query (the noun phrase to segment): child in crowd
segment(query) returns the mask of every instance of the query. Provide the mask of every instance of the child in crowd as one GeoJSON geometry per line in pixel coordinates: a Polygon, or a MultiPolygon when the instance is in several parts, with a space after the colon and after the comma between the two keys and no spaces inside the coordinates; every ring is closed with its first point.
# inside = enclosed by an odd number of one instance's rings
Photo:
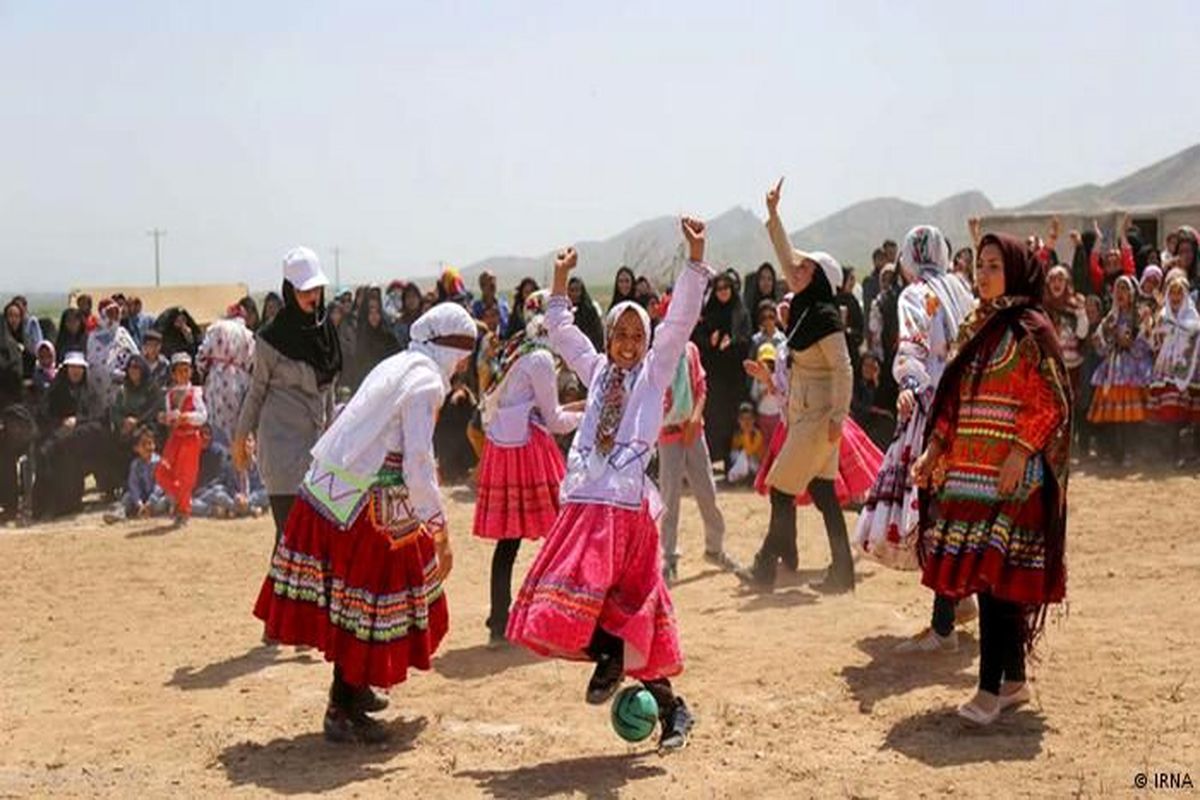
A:
{"type": "Polygon", "coordinates": [[[777,304],[772,299],[763,299],[758,304],[757,313],[758,331],[752,336],[751,345],[751,352],[757,354],[763,344],[770,344],[777,352],[786,346],[786,334],[781,330],[777,304]]]}
{"type": "Polygon", "coordinates": [[[1132,463],[1126,432],[1129,426],[1143,422],[1146,417],[1146,393],[1152,365],[1152,356],[1149,344],[1139,325],[1135,303],[1136,291],[1133,279],[1122,274],[1114,282],[1114,305],[1101,323],[1093,341],[1102,360],[1090,379],[1094,390],[1088,416],[1090,422],[1107,427],[1108,456],[1127,468],[1132,463]]]}
{"type": "MultiPolygon", "coordinates": [[[[779,394],[767,390],[767,386],[757,381],[753,381],[750,390],[751,398],[757,417],[758,427],[762,432],[765,441],[769,443],[772,439],[776,428],[780,423],[784,409],[779,394]]],[[[764,342],[755,347],[755,359],[764,369],[773,374],[779,350],[772,342],[764,342]]],[[[786,354],[786,339],[783,350],[786,354]]]]}
{"type": "Polygon", "coordinates": [[[44,339],[38,344],[36,352],[36,364],[32,377],[32,386],[36,397],[43,397],[52,384],[57,373],[56,356],[56,351],[53,343],[44,339]]]}
{"type": "Polygon", "coordinates": [[[724,550],[725,520],[717,504],[710,454],[704,434],[703,416],[707,395],[706,377],[698,348],[689,341],[665,396],[663,424],[659,436],[659,484],[663,497],[664,509],[661,526],[665,578],[669,586],[677,579],[679,515],[684,479],[695,497],[705,529],[705,561],[724,569],[737,568],[724,550]]]}
{"type": "Polygon", "coordinates": [[[1084,298],[1076,293],[1072,284],[1070,271],[1064,266],[1058,264],[1048,272],[1046,284],[1046,295],[1043,300],[1043,306],[1055,327],[1064,362],[1068,370],[1073,393],[1078,396],[1081,372],[1084,361],[1084,350],[1090,329],[1084,298]]]}
{"type": "Polygon", "coordinates": [[[145,332],[143,337],[141,351],[149,367],[151,380],[163,389],[168,388],[171,382],[171,367],[169,361],[162,353],[162,333],[152,328],[145,332]]]}
{"type": "Polygon", "coordinates": [[[1088,295],[1084,301],[1084,311],[1088,327],[1088,336],[1080,342],[1082,358],[1080,370],[1079,390],[1075,397],[1077,444],[1078,451],[1082,456],[1095,457],[1099,427],[1088,420],[1088,412],[1090,408],[1094,391],[1090,378],[1099,367],[1102,359],[1094,343],[1103,318],[1103,300],[1097,295],[1088,295]]]}
{"type": "MultiPolygon", "coordinates": [[[[875,399],[880,387],[881,369],[879,360],[873,353],[867,352],[861,357],[859,373],[855,382],[851,408],[851,417],[863,430],[877,448],[883,449],[887,448],[895,432],[896,420],[894,410],[878,406],[875,399]]],[[[757,381],[755,387],[762,386],[757,381]]]]}
{"type": "Polygon", "coordinates": [[[757,473],[765,451],[765,440],[763,432],[756,425],[757,421],[754,406],[750,403],[742,403],[739,407],[737,422],[738,428],[731,441],[731,459],[732,465],[727,476],[727,481],[732,485],[743,485],[752,482],[757,473]]]}
{"type": "Polygon", "coordinates": [[[596,662],[585,694],[588,704],[605,704],[618,690],[626,674],[642,683],[657,701],[661,726],[660,751],[675,751],[686,745],[694,720],[684,700],[675,694],[669,679],[683,671],[683,659],[670,594],[664,581],[657,518],[662,503],[646,472],[663,420],[664,399],[700,314],[702,299],[712,271],[704,262],[704,223],[686,218],[680,222],[689,248],[689,263],[676,282],[669,309],[652,339],[649,316],[637,302],[620,302],[607,314],[607,352],[599,353],[574,323],[567,292],[568,277],[578,260],[573,248],[558,254],[547,318],[551,346],[589,389],[588,403],[570,454],[562,491],[562,509],[529,571],[510,616],[508,639],[545,656],[596,662]]]}
{"type": "Polygon", "coordinates": [[[1166,298],[1152,334],[1152,345],[1156,354],[1152,371],[1147,404],[1150,417],[1165,427],[1172,459],[1180,469],[1184,466],[1181,439],[1182,430],[1189,422],[1200,425],[1200,335],[1200,318],[1194,300],[1190,297],[1188,281],[1181,272],[1173,272],[1167,286],[1166,298]]]}
{"type": "Polygon", "coordinates": [[[168,512],[170,503],[163,491],[156,483],[155,475],[160,459],[156,452],[156,444],[153,430],[148,426],[140,426],[134,434],[132,451],[135,456],[129,466],[125,493],[118,508],[105,514],[104,519],[108,524],[127,519],[137,519],[164,515],[168,512]]]}
{"type": "Polygon", "coordinates": [[[225,458],[219,476],[194,493],[193,514],[198,517],[235,518],[251,516],[259,517],[269,508],[269,499],[257,466],[254,437],[247,437],[245,451],[249,460],[245,470],[237,470],[232,458],[225,458]]]}
{"type": "Polygon", "coordinates": [[[171,431],[156,471],[156,480],[173,503],[176,525],[186,525],[191,515],[192,493],[198,477],[200,456],[203,448],[201,429],[207,418],[202,389],[192,384],[192,360],[186,352],[179,352],[171,357],[172,386],[166,392],[165,424],[171,431]]]}

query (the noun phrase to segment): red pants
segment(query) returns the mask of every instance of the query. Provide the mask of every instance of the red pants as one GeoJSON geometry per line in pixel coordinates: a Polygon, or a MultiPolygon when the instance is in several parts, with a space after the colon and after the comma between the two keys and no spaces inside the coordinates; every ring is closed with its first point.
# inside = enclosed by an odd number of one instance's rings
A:
{"type": "Polygon", "coordinates": [[[155,476],[158,483],[167,495],[175,501],[177,514],[190,517],[193,491],[198,477],[200,457],[203,447],[199,429],[192,427],[178,427],[172,431],[165,445],[155,476]]]}

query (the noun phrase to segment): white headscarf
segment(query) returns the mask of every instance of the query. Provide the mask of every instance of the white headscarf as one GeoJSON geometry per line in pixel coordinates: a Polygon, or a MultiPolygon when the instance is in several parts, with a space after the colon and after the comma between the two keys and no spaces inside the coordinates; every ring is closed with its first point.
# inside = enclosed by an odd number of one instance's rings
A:
{"type": "Polygon", "coordinates": [[[616,323],[625,312],[631,310],[636,313],[643,326],[647,350],[650,346],[652,332],[650,319],[646,310],[638,303],[634,301],[622,301],[609,310],[605,318],[605,328],[606,340],[610,339],[616,323]]]}
{"type": "Polygon", "coordinates": [[[1200,329],[1200,316],[1194,300],[1188,292],[1188,283],[1184,277],[1172,279],[1167,285],[1167,292],[1160,315],[1159,326],[1164,339],[1155,364],[1155,373],[1184,391],[1194,381],[1200,342],[1196,339],[1200,329]],[[1183,287],[1184,297],[1183,303],[1178,311],[1172,309],[1169,298],[1169,291],[1174,284],[1183,287]]]}
{"type": "Polygon", "coordinates": [[[953,342],[957,336],[959,325],[975,305],[974,297],[962,278],[952,272],[952,262],[949,246],[942,232],[936,226],[918,225],[910,230],[906,236],[899,256],[900,268],[910,282],[921,282],[929,286],[946,312],[949,341],[953,342]]]}
{"type": "Polygon", "coordinates": [[[475,338],[478,330],[475,322],[466,310],[456,303],[445,302],[437,305],[422,314],[410,328],[410,349],[427,355],[437,364],[444,383],[448,384],[459,362],[472,351],[445,346],[433,342],[436,338],[447,336],[463,336],[475,338]]]}
{"type": "Polygon", "coordinates": [[[524,300],[524,314],[526,338],[538,341],[548,340],[549,333],[545,318],[550,294],[549,290],[544,289],[533,293],[524,300]]]}

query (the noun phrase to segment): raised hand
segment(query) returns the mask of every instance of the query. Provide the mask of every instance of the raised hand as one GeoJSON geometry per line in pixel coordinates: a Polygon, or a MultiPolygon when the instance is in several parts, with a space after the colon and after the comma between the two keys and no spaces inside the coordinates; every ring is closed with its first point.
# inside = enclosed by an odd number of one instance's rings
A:
{"type": "Polygon", "coordinates": [[[682,217],[681,222],[681,228],[689,249],[689,260],[696,262],[703,262],[706,240],[705,236],[706,226],[702,221],[689,217],[682,217]]]}
{"type": "Polygon", "coordinates": [[[555,259],[555,269],[569,272],[577,266],[578,260],[578,253],[572,246],[558,252],[555,259]]]}
{"type": "Polygon", "coordinates": [[[769,189],[766,195],[766,205],[769,213],[772,215],[776,214],[781,195],[782,186],[785,178],[781,177],[777,183],[773,188],[769,189]]]}

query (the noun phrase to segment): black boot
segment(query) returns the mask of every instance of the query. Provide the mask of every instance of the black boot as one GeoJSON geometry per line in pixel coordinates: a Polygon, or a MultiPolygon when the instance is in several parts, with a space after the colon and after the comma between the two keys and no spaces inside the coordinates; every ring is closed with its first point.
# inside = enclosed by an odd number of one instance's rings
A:
{"type": "Polygon", "coordinates": [[[331,704],[327,708],[323,723],[323,730],[326,740],[337,743],[379,744],[388,740],[389,734],[386,728],[376,720],[361,712],[347,709],[331,704]]]}
{"type": "Polygon", "coordinates": [[[373,713],[382,711],[388,708],[390,701],[385,695],[378,694],[367,686],[355,688],[351,703],[351,709],[364,713],[373,713]]]}
{"type": "Polygon", "coordinates": [[[769,591],[773,589],[776,580],[777,564],[777,557],[773,555],[768,555],[764,550],[760,550],[755,556],[752,565],[738,569],[735,574],[744,584],[751,588],[769,591]]]}
{"type": "Polygon", "coordinates": [[[832,557],[832,563],[821,583],[811,584],[814,590],[824,593],[841,593],[853,591],[855,582],[853,559],[850,548],[844,515],[838,502],[833,481],[825,479],[814,479],[808,487],[815,505],[822,514],[832,557]]]}

